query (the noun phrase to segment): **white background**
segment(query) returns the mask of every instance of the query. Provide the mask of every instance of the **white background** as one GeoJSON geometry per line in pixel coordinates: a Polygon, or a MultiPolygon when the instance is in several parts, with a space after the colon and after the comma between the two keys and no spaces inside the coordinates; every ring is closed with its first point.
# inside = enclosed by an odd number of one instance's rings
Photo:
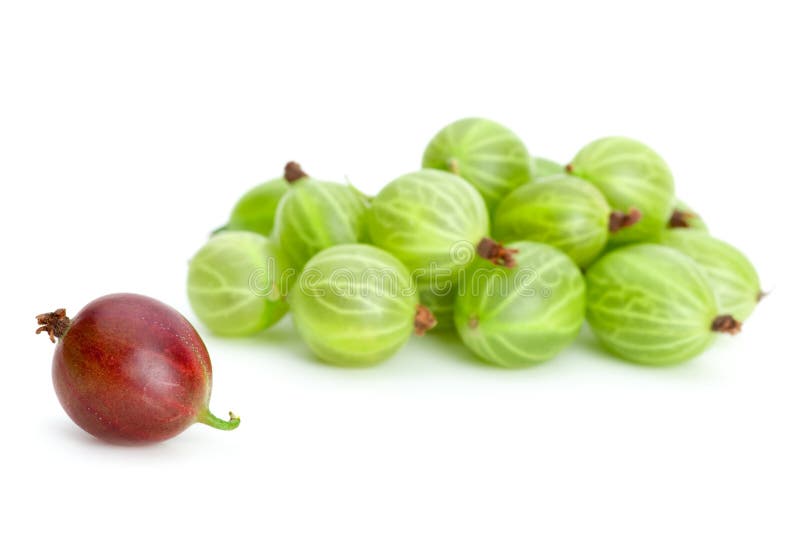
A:
{"type": "Polygon", "coordinates": [[[797,327],[798,104],[797,52],[800,48],[793,2],[398,2],[3,2],[0,11],[0,178],[2,202],[2,436],[0,530],[3,534],[532,534],[799,534],[800,464],[797,327]],[[63,305],[71,313],[106,292],[131,291],[158,297],[192,317],[183,288],[187,261],[244,190],[280,173],[285,160],[295,159],[316,176],[340,181],[346,176],[367,192],[418,166],[426,142],[445,123],[470,115],[491,117],[513,128],[535,153],[566,162],[586,141],[620,133],[643,140],[661,152],[674,170],[680,196],[702,213],[716,234],[743,249],[757,265],[769,295],[738,337],[722,339],[703,356],[678,368],[650,369],[619,362],[598,352],[589,333],[549,364],[517,372],[480,365],[452,340],[416,340],[386,364],[367,370],[342,370],[317,364],[297,340],[290,319],[253,340],[221,340],[204,332],[216,375],[211,409],[220,415],[233,408],[244,418],[238,431],[226,433],[198,425],[172,441],[146,448],[108,447],[72,425],[56,401],[50,378],[51,343],[34,335],[34,315],[63,305]]]}

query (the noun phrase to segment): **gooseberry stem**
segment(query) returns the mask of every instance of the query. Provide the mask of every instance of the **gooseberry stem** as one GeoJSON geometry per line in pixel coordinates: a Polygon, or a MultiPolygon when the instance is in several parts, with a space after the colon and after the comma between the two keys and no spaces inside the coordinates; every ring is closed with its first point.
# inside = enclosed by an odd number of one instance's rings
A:
{"type": "Polygon", "coordinates": [[[611,233],[615,233],[622,229],[632,226],[641,220],[642,216],[641,212],[635,208],[630,208],[627,214],[620,211],[614,211],[610,214],[609,219],[608,228],[611,233]]]}
{"type": "Polygon", "coordinates": [[[711,328],[713,332],[726,333],[731,335],[735,335],[741,331],[742,323],[738,321],[731,315],[720,315],[713,320],[711,328]]]}
{"type": "Polygon", "coordinates": [[[53,312],[40,314],[36,316],[37,321],[40,327],[36,330],[36,334],[46,332],[49,336],[50,340],[54,343],[66,334],[71,324],[71,320],[66,316],[66,312],[64,308],[59,308],[53,312]]]}
{"type": "Polygon", "coordinates": [[[240,425],[240,418],[232,412],[229,412],[229,420],[226,421],[215,416],[206,408],[198,417],[198,422],[202,423],[220,430],[234,430],[240,425]]]}
{"type": "Polygon", "coordinates": [[[697,217],[696,214],[686,211],[675,209],[672,214],[669,221],[669,228],[690,228],[690,220],[697,217]]]}
{"type": "Polygon", "coordinates": [[[299,180],[308,176],[298,163],[293,161],[289,161],[285,166],[284,171],[284,179],[291,184],[299,180]]]}
{"type": "Polygon", "coordinates": [[[426,307],[424,305],[418,304],[416,310],[416,314],[414,322],[414,331],[417,336],[421,336],[437,325],[437,320],[432,312],[426,307]]]}
{"type": "Polygon", "coordinates": [[[503,266],[507,268],[512,268],[516,266],[516,260],[514,256],[519,250],[506,248],[500,243],[488,238],[484,238],[479,243],[476,249],[477,255],[488,260],[494,264],[503,266]]]}

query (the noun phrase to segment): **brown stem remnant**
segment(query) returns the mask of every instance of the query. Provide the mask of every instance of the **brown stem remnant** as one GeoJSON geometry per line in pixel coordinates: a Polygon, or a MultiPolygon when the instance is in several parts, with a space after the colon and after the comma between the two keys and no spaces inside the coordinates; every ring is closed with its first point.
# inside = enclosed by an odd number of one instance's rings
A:
{"type": "Polygon", "coordinates": [[[630,208],[627,214],[620,211],[612,211],[609,217],[608,229],[611,233],[615,233],[622,229],[630,227],[637,223],[641,220],[642,216],[641,212],[635,208],[630,208]]]}
{"type": "Polygon", "coordinates": [[[417,336],[421,336],[437,325],[437,321],[433,313],[426,307],[418,303],[416,311],[416,314],[414,322],[414,331],[417,336]]]}
{"type": "Polygon", "coordinates": [[[479,243],[476,249],[477,254],[481,257],[488,260],[494,264],[508,268],[512,268],[516,266],[516,260],[513,256],[519,252],[517,249],[505,248],[502,244],[489,238],[484,238],[479,243]]]}
{"type": "Polygon", "coordinates": [[[761,290],[760,290],[757,295],[757,303],[762,301],[763,299],[769,295],[769,292],[761,290]]]}
{"type": "Polygon", "coordinates": [[[731,315],[720,315],[714,319],[711,328],[713,332],[726,333],[731,335],[735,335],[741,331],[742,323],[738,321],[731,315]]]}
{"type": "Polygon", "coordinates": [[[697,215],[693,213],[686,211],[675,209],[672,214],[669,221],[668,226],[670,228],[690,228],[691,226],[690,220],[697,217],[697,215]]]}
{"type": "Polygon", "coordinates": [[[71,323],[70,319],[66,315],[65,309],[61,308],[53,312],[41,314],[36,316],[37,321],[40,327],[36,330],[36,334],[44,332],[48,333],[50,339],[54,344],[57,338],[62,338],[69,328],[71,323]]]}
{"type": "Polygon", "coordinates": [[[567,164],[564,169],[569,174],[571,174],[573,171],[573,166],[570,162],[570,164],[567,164]]]}
{"type": "Polygon", "coordinates": [[[298,163],[293,161],[291,161],[286,164],[284,171],[284,177],[287,182],[292,183],[303,178],[308,176],[298,163]]]}

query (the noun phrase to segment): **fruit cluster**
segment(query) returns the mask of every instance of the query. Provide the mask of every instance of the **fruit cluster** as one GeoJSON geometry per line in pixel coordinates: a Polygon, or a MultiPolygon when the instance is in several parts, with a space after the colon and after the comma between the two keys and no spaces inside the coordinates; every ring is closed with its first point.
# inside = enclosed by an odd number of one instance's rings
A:
{"type": "Polygon", "coordinates": [[[422,169],[392,180],[373,198],[348,185],[312,179],[294,161],[287,164],[283,177],[265,183],[246,193],[234,207],[228,223],[211,237],[190,262],[187,291],[195,313],[212,332],[227,336],[248,336],[275,324],[290,310],[299,335],[322,361],[344,366],[372,365],[392,356],[415,333],[455,330],[472,352],[485,361],[505,367],[523,367],[552,358],[577,337],[585,318],[603,347],[618,357],[645,364],[673,364],[700,354],[719,333],[736,334],[763,294],[757,273],[746,257],[732,246],[710,236],[702,219],[675,197],[673,177],[666,163],[654,150],[636,140],[620,137],[601,138],[583,147],[567,166],[530,156],[523,142],[509,129],[491,120],[470,118],[451,123],[433,137],[423,155],[422,169]]]}

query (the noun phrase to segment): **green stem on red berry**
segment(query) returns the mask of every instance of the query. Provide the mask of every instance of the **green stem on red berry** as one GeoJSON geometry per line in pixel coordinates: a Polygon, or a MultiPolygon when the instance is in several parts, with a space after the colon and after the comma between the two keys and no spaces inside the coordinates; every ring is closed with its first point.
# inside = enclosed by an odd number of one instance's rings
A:
{"type": "Polygon", "coordinates": [[[198,417],[198,422],[202,423],[217,429],[224,430],[232,430],[238,428],[241,419],[232,412],[229,412],[229,420],[224,420],[219,418],[214,415],[206,408],[198,417]]]}

